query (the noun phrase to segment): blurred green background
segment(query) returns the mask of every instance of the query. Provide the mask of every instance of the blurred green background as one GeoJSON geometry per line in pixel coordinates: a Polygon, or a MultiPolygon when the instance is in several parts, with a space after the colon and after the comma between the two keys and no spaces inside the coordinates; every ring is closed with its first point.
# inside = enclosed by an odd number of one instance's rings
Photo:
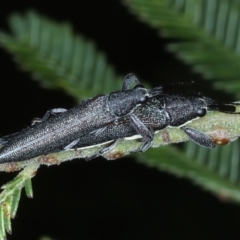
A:
{"type": "MultiPolygon", "coordinates": [[[[67,83],[58,76],[66,76],[61,71],[63,66],[56,61],[54,69],[58,82],[50,86],[56,89],[41,88],[38,82],[31,79],[43,79],[32,70],[38,67],[31,59],[35,60],[34,56],[38,54],[38,47],[32,47],[30,53],[26,49],[30,46],[9,40],[1,35],[0,43],[12,51],[20,64],[15,63],[12,56],[1,48],[0,53],[2,79],[0,99],[2,103],[0,129],[2,135],[17,131],[29,125],[33,118],[42,116],[48,110],[56,107],[71,108],[82,96],[86,97],[95,92],[112,88],[118,89],[121,77],[130,72],[136,73],[140,80],[152,86],[157,86],[165,83],[195,81],[194,90],[223,101],[240,100],[239,63],[239,9],[240,1],[209,0],[195,1],[176,0],[172,1],[124,1],[132,6],[128,8],[120,1],[106,0],[43,2],[24,1],[19,2],[2,0],[0,12],[0,32],[10,32],[9,25],[7,20],[14,11],[24,15],[30,8],[58,23],[66,21],[71,25],[74,31],[95,45],[96,52],[105,52],[107,66],[111,66],[110,84],[97,83],[91,84],[86,81],[85,88],[80,89],[81,95],[77,100],[77,93],[71,85],[67,90],[67,83]],[[27,69],[34,74],[27,71],[21,71],[20,68],[27,69]],[[168,48],[177,54],[169,53],[168,48]],[[136,14],[132,14],[129,9],[136,14]]],[[[195,185],[197,177],[202,177],[200,172],[192,182],[158,170],[154,167],[148,167],[147,156],[141,164],[130,157],[111,162],[100,158],[87,162],[80,160],[65,163],[57,167],[41,167],[37,175],[33,180],[34,199],[27,199],[23,193],[16,219],[13,220],[13,234],[7,239],[39,239],[43,234],[59,240],[68,239],[220,239],[238,239],[240,235],[239,222],[240,206],[229,201],[233,198],[220,191],[214,191],[214,195],[195,185]]],[[[225,162],[227,174],[221,176],[218,167],[219,161],[213,167],[212,163],[219,158],[208,157],[205,162],[200,162],[213,176],[220,175],[239,195],[239,151],[237,142],[234,149],[229,147],[230,153],[225,162]],[[236,177],[232,180],[233,171],[236,177]]],[[[13,178],[14,174],[1,173],[1,185],[13,178]]],[[[196,149],[192,158],[193,164],[199,164],[196,154],[202,156],[202,150],[196,149]]],[[[12,23],[21,34],[20,22],[16,17],[12,23]]],[[[180,147],[179,154],[187,154],[184,149],[194,149],[193,144],[186,147],[180,147]]],[[[52,44],[46,51],[46,55],[56,45],[52,44]]],[[[160,161],[154,165],[161,169],[161,159],[156,159],[160,161]]],[[[202,187],[207,187],[209,183],[203,183],[202,187]]],[[[40,82],[49,87],[49,83],[40,82]]],[[[156,150],[160,155],[161,148],[156,150]]],[[[91,72],[85,76],[92,76],[91,72]]],[[[175,165],[169,165],[173,169],[175,165]]]]}

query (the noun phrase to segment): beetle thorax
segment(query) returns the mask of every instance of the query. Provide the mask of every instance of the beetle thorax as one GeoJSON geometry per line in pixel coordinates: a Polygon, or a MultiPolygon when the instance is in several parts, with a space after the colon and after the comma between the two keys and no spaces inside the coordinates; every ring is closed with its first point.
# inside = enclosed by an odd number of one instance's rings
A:
{"type": "Polygon", "coordinates": [[[197,97],[185,96],[180,96],[174,95],[176,96],[171,96],[165,97],[164,102],[164,107],[169,116],[171,120],[171,126],[180,126],[192,121],[193,120],[203,116],[206,114],[206,107],[204,103],[201,99],[197,97]]]}
{"type": "Polygon", "coordinates": [[[116,116],[120,117],[130,113],[140,104],[146,102],[148,98],[148,94],[146,89],[142,88],[138,88],[131,90],[119,91],[111,93],[108,97],[108,105],[110,112],[116,116]]]}

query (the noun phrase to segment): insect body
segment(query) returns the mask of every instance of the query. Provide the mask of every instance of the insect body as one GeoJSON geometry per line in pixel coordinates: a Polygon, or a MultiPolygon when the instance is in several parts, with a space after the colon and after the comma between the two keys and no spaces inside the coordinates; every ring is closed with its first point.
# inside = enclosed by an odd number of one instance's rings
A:
{"type": "MultiPolygon", "coordinates": [[[[137,107],[133,110],[133,114],[145,125],[145,131],[149,131],[148,138],[143,138],[143,144],[140,151],[146,151],[150,146],[153,139],[153,133],[166,127],[179,127],[186,133],[191,140],[204,147],[213,148],[215,145],[211,138],[204,133],[186,126],[186,124],[196,119],[205,115],[207,111],[211,111],[216,110],[231,113],[235,112],[236,109],[234,105],[228,104],[222,104],[212,99],[197,95],[187,96],[176,94],[171,94],[163,93],[149,99],[146,103],[137,107]]],[[[139,134],[139,133],[126,117],[124,116],[106,126],[83,137],[76,147],[83,147],[106,142],[120,138],[133,137],[139,134]]],[[[105,149],[101,150],[102,153],[111,150],[111,146],[114,147],[115,143],[105,149]]]]}
{"type": "Polygon", "coordinates": [[[12,135],[1,138],[1,143],[6,143],[0,150],[0,163],[20,161],[32,158],[42,154],[46,154],[64,149],[74,148],[81,141],[81,137],[86,135],[95,130],[100,129],[112,123],[120,117],[125,116],[129,123],[135,126],[135,129],[142,129],[143,124],[132,112],[135,107],[147,101],[148,97],[150,97],[161,92],[161,87],[156,91],[151,93],[140,85],[136,85],[133,89],[129,89],[132,83],[138,83],[138,81],[134,75],[130,74],[125,77],[121,91],[114,92],[108,95],[101,95],[91,99],[86,100],[80,105],[69,110],[61,109],[55,109],[48,111],[40,122],[22,131],[12,135]],[[52,114],[58,114],[55,116],[49,117],[52,114]]]}

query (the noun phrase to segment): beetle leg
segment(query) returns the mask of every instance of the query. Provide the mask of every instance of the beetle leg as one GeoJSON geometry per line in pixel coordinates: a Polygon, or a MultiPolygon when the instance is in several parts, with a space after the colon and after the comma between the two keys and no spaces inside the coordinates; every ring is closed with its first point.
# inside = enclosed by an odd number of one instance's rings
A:
{"type": "Polygon", "coordinates": [[[99,151],[99,155],[103,155],[107,153],[108,152],[109,152],[114,149],[117,145],[118,143],[118,139],[114,140],[107,146],[103,148],[99,151]]]}
{"type": "Polygon", "coordinates": [[[106,126],[104,127],[103,127],[99,129],[93,131],[88,134],[94,134],[95,137],[102,134],[107,128],[107,126],[106,126]]]}
{"type": "Polygon", "coordinates": [[[214,148],[215,146],[215,145],[211,138],[206,134],[199,131],[195,129],[190,128],[186,126],[184,126],[180,128],[187,134],[190,139],[199,145],[202,146],[209,148],[214,148]]]}
{"type": "Polygon", "coordinates": [[[73,147],[77,145],[77,144],[80,140],[80,138],[79,138],[75,140],[71,142],[71,143],[64,147],[64,150],[72,149],[73,147]]]}
{"type": "Polygon", "coordinates": [[[35,125],[42,122],[41,118],[34,118],[31,123],[31,126],[35,125]]]}
{"type": "Polygon", "coordinates": [[[109,152],[115,148],[118,142],[118,138],[117,140],[113,140],[110,144],[102,148],[99,152],[99,153],[87,158],[85,158],[85,161],[88,161],[100,156],[101,156],[109,152]]]}
{"type": "Polygon", "coordinates": [[[101,155],[96,154],[95,155],[88,157],[84,158],[85,161],[89,161],[100,156],[101,155]]]}
{"type": "Polygon", "coordinates": [[[164,89],[161,85],[160,87],[156,87],[152,89],[151,89],[148,91],[149,97],[152,97],[162,94],[164,89]]]}
{"type": "Polygon", "coordinates": [[[122,91],[130,89],[130,86],[134,83],[139,84],[139,82],[137,78],[134,74],[130,73],[131,74],[127,74],[124,79],[124,81],[122,87],[122,91]]]}
{"type": "Polygon", "coordinates": [[[141,121],[138,117],[133,114],[129,114],[129,117],[131,121],[132,126],[133,126],[137,133],[141,135],[143,138],[143,144],[140,150],[141,152],[145,152],[150,146],[153,140],[153,136],[154,136],[153,132],[146,127],[141,121]]]}
{"type": "Polygon", "coordinates": [[[56,109],[52,109],[46,112],[44,116],[43,116],[41,120],[42,120],[42,122],[47,120],[51,115],[54,115],[68,111],[66,110],[68,109],[60,108],[54,108],[56,109]]]}
{"type": "Polygon", "coordinates": [[[32,125],[34,125],[38,123],[43,122],[47,120],[48,120],[51,115],[54,115],[68,111],[66,110],[68,109],[60,108],[54,108],[56,109],[52,109],[46,112],[45,115],[41,118],[37,118],[33,119],[31,126],[32,125]]]}

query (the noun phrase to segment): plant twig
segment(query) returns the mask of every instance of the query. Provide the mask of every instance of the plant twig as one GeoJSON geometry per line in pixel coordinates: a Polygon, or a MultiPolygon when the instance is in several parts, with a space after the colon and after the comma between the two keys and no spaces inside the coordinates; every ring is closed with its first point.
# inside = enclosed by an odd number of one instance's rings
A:
{"type": "MultiPolygon", "coordinates": [[[[237,139],[240,135],[240,115],[236,114],[229,114],[217,112],[211,112],[204,117],[194,121],[187,125],[193,128],[197,129],[210,135],[214,142],[221,145],[227,144],[237,139]]],[[[29,160],[13,163],[8,163],[0,164],[0,171],[4,171],[8,172],[17,171],[27,166],[35,164],[44,165],[54,165],[59,164],[66,161],[75,159],[80,158],[86,159],[98,154],[99,150],[108,144],[103,144],[99,146],[92,146],[85,148],[80,148],[76,150],[69,150],[63,151],[56,153],[49,154],[45,156],[39,156],[29,160]]],[[[187,136],[181,129],[177,128],[172,128],[168,127],[156,133],[151,147],[158,147],[164,145],[175,143],[184,142],[188,140],[187,136]]],[[[135,152],[139,150],[141,145],[141,142],[137,140],[132,140],[120,139],[117,146],[111,151],[105,154],[104,157],[109,160],[114,160],[122,157],[132,152],[135,152]]]]}

